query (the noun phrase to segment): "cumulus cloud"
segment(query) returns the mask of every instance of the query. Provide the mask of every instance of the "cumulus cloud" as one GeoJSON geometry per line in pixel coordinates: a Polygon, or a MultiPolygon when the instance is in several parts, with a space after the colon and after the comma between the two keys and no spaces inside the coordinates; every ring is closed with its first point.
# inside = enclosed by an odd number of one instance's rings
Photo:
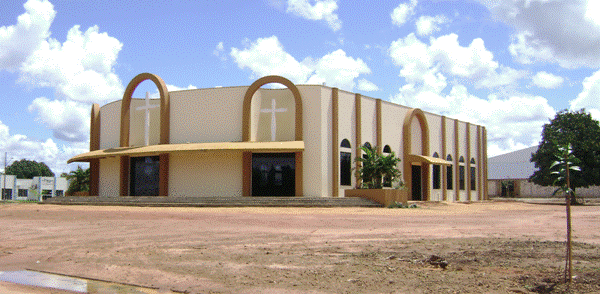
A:
{"type": "Polygon", "coordinates": [[[422,36],[426,36],[430,35],[435,32],[440,31],[440,25],[449,22],[449,19],[442,15],[438,15],[433,17],[431,16],[421,16],[416,22],[417,35],[422,36]]]}
{"type": "Polygon", "coordinates": [[[535,145],[539,142],[542,126],[555,114],[555,110],[549,105],[547,99],[541,96],[515,95],[504,98],[500,98],[494,95],[490,95],[486,99],[470,94],[465,86],[459,84],[453,86],[447,94],[441,93],[427,86],[416,87],[412,85],[403,86],[391,100],[397,103],[418,108],[477,124],[485,126],[488,133],[488,155],[492,156],[535,145]]]}
{"type": "Polygon", "coordinates": [[[574,100],[570,101],[570,109],[575,111],[584,108],[591,114],[594,119],[600,120],[600,105],[599,101],[600,93],[600,70],[594,73],[590,76],[585,78],[582,84],[583,88],[581,92],[574,100]]]}
{"type": "Polygon", "coordinates": [[[265,38],[259,38],[244,49],[232,48],[230,54],[240,68],[249,68],[253,73],[253,78],[269,75],[280,75],[286,77],[295,83],[302,84],[306,83],[313,84],[320,84],[324,82],[329,86],[352,90],[355,85],[355,80],[361,74],[367,74],[371,72],[366,63],[359,58],[354,58],[346,55],[344,51],[339,49],[320,58],[315,59],[308,57],[301,61],[296,60],[293,56],[286,52],[283,46],[279,41],[276,36],[265,38]]]}
{"type": "Polygon", "coordinates": [[[30,0],[24,4],[25,12],[18,17],[15,25],[0,27],[0,70],[2,69],[14,71],[19,68],[29,55],[35,51],[45,39],[50,36],[49,28],[56,14],[52,4],[46,0],[30,0]]]}
{"type": "Polygon", "coordinates": [[[413,32],[406,37],[393,42],[388,51],[395,64],[401,66],[400,75],[410,83],[431,83],[443,89],[447,85],[446,80],[448,76],[467,82],[474,83],[475,88],[492,88],[514,84],[519,79],[525,76],[526,72],[517,70],[498,64],[494,59],[493,53],[486,49],[483,40],[479,38],[474,39],[467,48],[460,45],[456,34],[445,35],[438,38],[431,37],[428,45],[418,39],[413,32]]]}
{"type": "Polygon", "coordinates": [[[532,83],[538,87],[543,88],[549,89],[553,89],[557,88],[562,85],[563,81],[564,83],[564,78],[552,74],[544,71],[540,71],[536,75],[532,77],[532,83]]]}
{"type": "Polygon", "coordinates": [[[403,3],[402,3],[393,10],[391,14],[392,22],[394,24],[398,26],[401,26],[405,24],[410,16],[414,15],[415,11],[415,8],[417,4],[417,0],[410,0],[410,1],[403,3]]]}
{"type": "Polygon", "coordinates": [[[379,87],[373,83],[363,78],[364,79],[359,80],[358,83],[358,87],[357,85],[358,90],[363,91],[368,91],[366,92],[374,91],[378,91],[379,89],[379,87]]]}
{"type": "Polygon", "coordinates": [[[67,165],[67,160],[76,155],[89,151],[89,146],[87,142],[72,143],[68,145],[58,145],[50,138],[44,141],[35,140],[19,134],[11,135],[8,127],[0,121],[0,149],[7,151],[9,161],[14,161],[22,159],[28,159],[46,163],[55,174],[59,175],[63,172],[67,172],[76,168],[75,164],[67,165]]]}
{"type": "Polygon", "coordinates": [[[311,1],[307,0],[288,0],[288,6],[287,11],[309,20],[325,20],[333,31],[337,31],[341,28],[342,22],[340,21],[338,15],[334,12],[338,9],[337,0],[315,0],[311,1]]]}
{"type": "Polygon", "coordinates": [[[20,81],[34,86],[55,88],[59,95],[75,101],[88,102],[98,102],[118,99],[122,94],[124,89],[119,78],[114,71],[114,68],[118,54],[123,44],[115,38],[109,36],[105,33],[100,33],[97,26],[90,27],[84,33],[80,31],[79,26],[74,26],[68,32],[66,41],[62,44],[58,41],[52,38],[42,41],[38,49],[31,54],[21,66],[21,74],[20,81]]]}
{"type": "Polygon", "coordinates": [[[582,67],[600,67],[600,21],[598,0],[547,1],[479,0],[487,6],[497,18],[514,27],[516,31],[512,37],[512,42],[509,47],[510,52],[518,62],[526,64],[540,61],[545,62],[557,63],[565,68],[582,67]]]}
{"type": "Polygon", "coordinates": [[[213,55],[217,56],[221,61],[226,61],[227,58],[225,53],[224,52],[224,46],[223,42],[219,42],[213,51],[213,55]]]}
{"type": "Polygon", "coordinates": [[[90,107],[86,104],[70,100],[51,100],[45,97],[40,97],[35,99],[28,107],[28,111],[37,113],[37,120],[53,131],[53,137],[66,141],[77,142],[85,141],[89,139],[90,107]]]}

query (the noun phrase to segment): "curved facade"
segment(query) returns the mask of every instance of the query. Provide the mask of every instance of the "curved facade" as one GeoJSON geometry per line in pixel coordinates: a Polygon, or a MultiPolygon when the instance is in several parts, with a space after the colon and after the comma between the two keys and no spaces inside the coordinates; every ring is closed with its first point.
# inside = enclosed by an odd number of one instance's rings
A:
{"type": "Polygon", "coordinates": [[[90,152],[73,157],[70,161],[90,161],[92,170],[91,191],[103,198],[134,195],[175,197],[192,196],[226,197],[245,196],[290,196],[339,197],[344,195],[344,190],[356,187],[359,183],[352,170],[358,166],[354,158],[360,155],[360,147],[368,143],[377,148],[377,152],[392,151],[403,160],[400,165],[405,185],[411,192],[412,200],[455,201],[485,200],[486,164],[486,143],[485,128],[415,109],[321,85],[296,85],[283,77],[271,76],[261,78],[248,86],[201,89],[167,92],[164,80],[153,74],[145,73],[137,76],[130,82],[121,100],[92,108],[90,152]],[[144,80],[154,81],[162,98],[148,100],[131,98],[133,91],[144,80]],[[283,89],[260,88],[271,83],[283,84],[283,89]],[[145,135],[144,127],[150,125],[150,133],[145,135]],[[458,163],[460,157],[473,159],[458,163]],[[149,112],[148,120],[141,109],[149,112]]]}

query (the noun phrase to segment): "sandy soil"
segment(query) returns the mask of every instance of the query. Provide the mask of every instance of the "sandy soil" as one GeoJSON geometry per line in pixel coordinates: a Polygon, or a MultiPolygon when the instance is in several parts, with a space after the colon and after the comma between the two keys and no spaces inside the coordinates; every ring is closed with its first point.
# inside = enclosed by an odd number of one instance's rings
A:
{"type": "MultiPolygon", "coordinates": [[[[161,291],[175,291],[189,293],[506,293],[563,293],[567,288],[561,281],[564,264],[565,214],[563,206],[496,202],[467,204],[426,203],[415,209],[351,208],[165,208],[66,206],[9,203],[0,205],[0,271],[31,269],[157,288],[161,291]]],[[[574,249],[573,253],[575,278],[571,289],[573,293],[600,293],[600,206],[573,206],[574,249]]],[[[0,283],[0,291],[15,293],[17,287],[0,283]]],[[[36,288],[37,293],[51,293],[36,288]]]]}

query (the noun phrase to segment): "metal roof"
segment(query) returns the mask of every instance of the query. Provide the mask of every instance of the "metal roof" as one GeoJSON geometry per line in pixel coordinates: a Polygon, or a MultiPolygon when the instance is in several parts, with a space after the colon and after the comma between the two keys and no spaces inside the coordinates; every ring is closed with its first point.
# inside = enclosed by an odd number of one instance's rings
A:
{"type": "Polygon", "coordinates": [[[509,179],[528,179],[533,174],[536,169],[534,163],[530,161],[532,153],[536,152],[539,146],[533,146],[528,148],[527,148],[496,156],[488,158],[488,179],[492,180],[509,179]]]}

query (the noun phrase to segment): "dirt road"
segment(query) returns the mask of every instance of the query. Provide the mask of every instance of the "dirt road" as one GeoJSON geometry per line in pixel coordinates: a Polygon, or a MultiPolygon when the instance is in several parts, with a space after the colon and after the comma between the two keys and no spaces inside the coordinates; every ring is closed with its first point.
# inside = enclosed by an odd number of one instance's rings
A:
{"type": "MultiPolygon", "coordinates": [[[[495,202],[467,204],[424,204],[416,209],[356,208],[165,208],[66,206],[27,204],[0,204],[0,271],[32,269],[191,293],[480,293],[527,293],[532,290],[539,293],[559,293],[565,289],[559,278],[564,261],[564,246],[565,232],[564,206],[495,202]]],[[[575,293],[600,293],[600,206],[579,206],[573,208],[574,241],[575,293]]]]}

